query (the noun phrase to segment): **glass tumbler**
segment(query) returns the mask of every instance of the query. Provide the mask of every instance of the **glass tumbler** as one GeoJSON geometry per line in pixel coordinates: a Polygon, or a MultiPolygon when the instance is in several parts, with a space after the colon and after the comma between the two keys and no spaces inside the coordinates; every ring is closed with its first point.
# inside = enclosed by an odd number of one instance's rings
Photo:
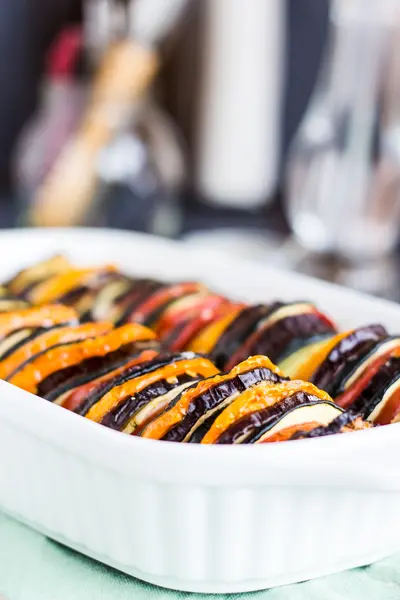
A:
{"type": "Polygon", "coordinates": [[[331,253],[355,264],[388,257],[397,244],[400,220],[400,0],[333,0],[331,12],[331,33],[328,46],[314,94],[293,143],[288,157],[286,206],[288,219],[295,237],[302,247],[314,253],[331,253]]]}

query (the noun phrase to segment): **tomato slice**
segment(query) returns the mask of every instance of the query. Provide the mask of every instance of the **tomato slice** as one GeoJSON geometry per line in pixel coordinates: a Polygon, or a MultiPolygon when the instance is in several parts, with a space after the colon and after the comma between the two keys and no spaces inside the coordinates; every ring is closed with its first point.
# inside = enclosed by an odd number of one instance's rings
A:
{"type": "Polygon", "coordinates": [[[360,395],[374,376],[378,373],[381,367],[383,366],[390,356],[399,354],[399,350],[391,348],[385,353],[381,355],[365,369],[355,381],[351,384],[347,390],[346,390],[335,399],[336,404],[345,409],[350,408],[360,395]]]}
{"type": "Polygon", "coordinates": [[[176,325],[177,332],[176,336],[174,331],[170,331],[169,334],[164,337],[160,335],[160,340],[165,343],[168,348],[173,351],[179,351],[184,350],[190,346],[190,343],[197,334],[206,326],[229,312],[231,308],[231,304],[220,304],[212,308],[208,308],[201,311],[197,316],[187,320],[188,321],[176,325]]]}
{"type": "Polygon", "coordinates": [[[73,411],[84,401],[86,397],[102,384],[123,373],[127,369],[140,363],[154,359],[158,353],[154,350],[144,350],[139,356],[135,357],[120,367],[113,370],[108,373],[85,384],[80,386],[74,390],[65,398],[61,404],[63,407],[73,411]]]}
{"type": "Polygon", "coordinates": [[[157,333],[161,336],[165,336],[176,327],[186,321],[195,319],[201,314],[207,311],[213,312],[221,306],[231,306],[231,302],[223,297],[214,295],[194,294],[192,298],[188,297],[174,303],[171,307],[166,310],[154,327],[157,333]]]}
{"type": "Polygon", "coordinates": [[[177,298],[179,298],[205,290],[204,286],[196,282],[187,282],[183,283],[163,287],[154,293],[129,315],[129,321],[132,322],[146,323],[160,308],[177,298]]]}

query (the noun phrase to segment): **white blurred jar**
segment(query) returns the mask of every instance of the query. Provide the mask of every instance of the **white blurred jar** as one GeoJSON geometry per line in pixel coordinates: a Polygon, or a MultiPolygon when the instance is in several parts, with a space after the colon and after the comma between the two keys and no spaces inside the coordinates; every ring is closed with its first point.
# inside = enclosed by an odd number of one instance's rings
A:
{"type": "Polygon", "coordinates": [[[280,133],[282,94],[285,5],[284,0],[206,0],[205,28],[202,49],[202,73],[201,94],[197,124],[196,170],[195,177],[197,190],[204,200],[212,204],[244,209],[253,209],[265,204],[271,199],[276,187],[280,149],[280,133]]]}

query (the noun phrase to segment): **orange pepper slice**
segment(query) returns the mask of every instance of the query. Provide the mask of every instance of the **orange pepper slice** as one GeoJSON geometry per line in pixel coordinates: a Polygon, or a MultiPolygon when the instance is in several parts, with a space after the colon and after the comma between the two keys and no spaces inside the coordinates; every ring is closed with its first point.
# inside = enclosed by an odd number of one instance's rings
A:
{"type": "Polygon", "coordinates": [[[162,379],[175,378],[186,372],[200,375],[204,377],[209,377],[218,373],[218,369],[206,358],[193,358],[189,359],[179,360],[174,363],[165,366],[151,373],[137,377],[114,388],[104,395],[87,413],[86,417],[93,421],[100,422],[105,415],[116,406],[126,397],[130,395],[134,395],[150,385],[162,379]]]}
{"type": "Polygon", "coordinates": [[[109,323],[88,323],[74,327],[63,327],[46,331],[18,348],[9,356],[0,362],[0,378],[5,379],[23,363],[37,354],[58,344],[67,343],[93,337],[109,331],[113,326],[109,323]]]}
{"type": "Polygon", "coordinates": [[[219,375],[201,382],[196,386],[184,392],[179,400],[170,410],[163,413],[146,427],[141,434],[142,437],[157,439],[161,439],[171,428],[182,420],[186,414],[192,401],[195,397],[204,393],[213,386],[256,368],[264,367],[269,369],[280,376],[284,376],[281,372],[267,357],[261,356],[253,356],[236,366],[229,374],[219,375]]]}
{"type": "Polygon", "coordinates": [[[316,370],[331,351],[341,340],[349,335],[353,330],[349,330],[345,332],[303,348],[280,363],[282,370],[290,377],[294,379],[301,379],[306,381],[310,379],[316,370]],[[302,361],[295,359],[303,357],[302,361]]]}
{"type": "Polygon", "coordinates": [[[33,307],[5,313],[0,315],[0,338],[4,337],[13,331],[19,329],[33,327],[50,327],[57,324],[77,322],[77,316],[76,311],[72,308],[59,305],[52,305],[43,307],[33,307]]]}
{"type": "Polygon", "coordinates": [[[197,353],[206,354],[210,353],[223,333],[243,309],[246,306],[243,304],[232,305],[231,311],[227,314],[218,319],[207,326],[191,341],[187,349],[197,353]]]}
{"type": "Polygon", "coordinates": [[[276,404],[287,397],[299,391],[307,393],[326,401],[333,402],[329,395],[312,384],[307,382],[306,381],[285,381],[277,384],[268,381],[264,381],[249,389],[244,392],[226,408],[222,412],[214,422],[200,443],[207,444],[215,443],[222,434],[235,422],[245,416],[276,404]]]}
{"type": "Polygon", "coordinates": [[[69,271],[53,276],[37,285],[28,295],[28,299],[34,304],[46,304],[54,301],[60,298],[76,287],[90,283],[95,277],[103,273],[114,272],[117,270],[114,266],[107,266],[100,268],[70,269],[69,271]]]}
{"type": "Polygon", "coordinates": [[[143,339],[150,339],[154,338],[154,333],[149,329],[138,324],[128,324],[94,339],[89,339],[67,345],[61,346],[51,349],[35,358],[13,376],[9,379],[10,383],[33,393],[37,392],[37,385],[52,373],[76,364],[87,358],[97,356],[103,356],[118,349],[125,344],[143,339]]]}
{"type": "Polygon", "coordinates": [[[50,277],[58,273],[64,272],[72,269],[72,265],[66,257],[61,255],[55,255],[49,259],[35,264],[21,271],[9,282],[8,287],[14,294],[19,295],[29,286],[33,283],[50,277]]]}

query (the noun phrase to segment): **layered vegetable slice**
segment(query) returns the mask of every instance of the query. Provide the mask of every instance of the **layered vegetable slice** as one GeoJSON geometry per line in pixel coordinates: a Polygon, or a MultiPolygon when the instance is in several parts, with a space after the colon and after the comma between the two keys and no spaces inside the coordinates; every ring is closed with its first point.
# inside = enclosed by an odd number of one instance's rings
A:
{"type": "Polygon", "coordinates": [[[63,324],[75,325],[78,322],[77,315],[74,309],[60,305],[51,305],[40,307],[32,307],[15,311],[0,314],[0,341],[13,332],[28,328],[36,328],[38,327],[45,328],[63,324]]]}
{"type": "Polygon", "coordinates": [[[21,271],[15,276],[7,282],[6,286],[13,295],[25,297],[28,292],[36,285],[54,276],[68,271],[73,268],[71,264],[65,256],[60,255],[56,255],[46,260],[42,261],[27,268],[21,271]]]}
{"type": "Polygon", "coordinates": [[[25,295],[29,301],[34,304],[47,304],[58,301],[67,304],[74,304],[86,290],[100,285],[106,281],[110,275],[115,274],[116,270],[112,265],[99,268],[72,269],[53,276],[39,283],[25,295]]]}
{"type": "Polygon", "coordinates": [[[280,436],[272,437],[266,441],[281,441],[320,437],[324,436],[333,435],[369,429],[372,427],[371,423],[365,421],[360,417],[349,412],[344,412],[337,417],[328,425],[317,425],[314,423],[295,426],[291,431],[288,429],[282,431],[280,436]]]}
{"type": "Polygon", "coordinates": [[[218,372],[215,366],[206,358],[190,353],[158,357],[149,363],[144,363],[129,373],[123,373],[119,380],[108,382],[97,396],[88,399],[85,407],[86,417],[109,427],[130,433],[143,426],[165,408],[174,396],[182,390],[200,379],[213,376],[218,372]]]}
{"type": "Polygon", "coordinates": [[[127,344],[138,341],[154,339],[154,332],[138,324],[129,324],[92,339],[64,344],[54,347],[37,355],[18,369],[8,380],[15,385],[38,395],[43,395],[43,390],[47,389],[47,378],[56,373],[75,365],[88,358],[99,356],[104,356],[117,350],[127,344]]]}
{"type": "Polygon", "coordinates": [[[84,318],[88,320],[102,321],[103,320],[111,320],[117,301],[132,288],[132,280],[122,275],[121,276],[113,279],[105,283],[94,296],[91,303],[84,314],[84,318]]]}
{"type": "Polygon", "coordinates": [[[226,366],[230,368],[249,355],[262,354],[269,356],[273,362],[280,364],[284,358],[302,348],[337,332],[333,323],[312,304],[305,302],[300,302],[287,305],[280,303],[273,304],[273,309],[260,319],[254,331],[236,351],[232,352],[226,366]]]}
{"type": "MultiPolygon", "coordinates": [[[[158,354],[158,350],[152,349],[145,349],[138,354],[127,358],[126,363],[121,359],[120,366],[116,367],[115,364],[105,369],[104,374],[100,375],[90,372],[87,383],[81,383],[65,393],[59,402],[63,407],[76,412],[81,412],[84,404],[88,399],[101,391],[105,385],[138,365],[152,361],[158,354]]],[[[138,347],[138,342],[135,347],[138,347]]]]}
{"type": "Polygon", "coordinates": [[[221,336],[234,321],[246,306],[243,302],[239,304],[234,304],[221,316],[201,330],[190,342],[188,346],[188,350],[204,354],[211,354],[221,336]]]}
{"type": "Polygon", "coordinates": [[[29,303],[19,298],[12,294],[8,288],[0,285],[0,313],[13,311],[18,310],[29,307],[29,303]]]}
{"type": "MultiPolygon", "coordinates": [[[[36,335],[30,335],[28,340],[26,340],[4,358],[0,363],[0,378],[5,379],[9,377],[24,363],[36,355],[58,345],[95,337],[105,333],[111,329],[111,324],[107,323],[90,323],[71,327],[58,327],[38,330],[36,335]]],[[[27,331],[31,330],[22,330],[22,332],[27,331]]]]}
{"type": "Polygon", "coordinates": [[[193,314],[184,313],[176,316],[175,320],[169,320],[168,324],[162,324],[156,329],[159,333],[160,339],[171,351],[181,351],[190,346],[192,340],[204,329],[210,324],[216,321],[229,313],[232,309],[233,304],[221,297],[215,297],[211,296],[205,298],[200,306],[198,304],[193,314]]]}
{"type": "Polygon", "coordinates": [[[198,441],[203,437],[211,423],[222,410],[228,406],[245,390],[264,380],[275,382],[283,380],[284,376],[278,368],[266,357],[257,356],[250,358],[233,369],[229,374],[212,377],[185,391],[173,401],[159,417],[151,422],[141,433],[142,437],[172,441],[198,441]]]}
{"type": "Polygon", "coordinates": [[[161,318],[162,314],[170,304],[177,300],[199,293],[205,292],[206,288],[202,284],[195,282],[184,282],[182,283],[162,286],[144,301],[132,309],[127,319],[130,322],[138,322],[148,326],[152,326],[161,318]]]}
{"type": "Polygon", "coordinates": [[[157,343],[153,340],[145,340],[125,343],[116,349],[103,355],[88,357],[76,364],[65,368],[50,375],[40,384],[40,392],[42,397],[50,401],[64,406],[71,404],[71,397],[84,386],[99,380],[105,381],[111,373],[123,371],[133,365],[139,364],[145,360],[155,357],[158,353],[157,343]]]}
{"type": "MultiPolygon", "coordinates": [[[[218,367],[224,370],[229,370],[230,363],[236,363],[235,358],[232,362],[232,356],[234,357],[239,349],[253,332],[255,328],[260,322],[268,319],[268,315],[273,314],[278,307],[282,306],[281,302],[270,306],[266,305],[257,305],[243,308],[223,332],[213,348],[211,355],[212,359],[218,367]]],[[[243,360],[252,355],[268,354],[264,352],[244,352],[243,360]]]]}
{"type": "Polygon", "coordinates": [[[257,388],[241,395],[230,409],[223,412],[210,429],[209,435],[202,442],[207,443],[227,444],[234,443],[258,443],[265,442],[270,436],[275,435],[280,431],[300,424],[315,423],[326,425],[343,412],[335,405],[329,395],[308,382],[298,381],[287,381],[273,385],[266,383],[259,384],[257,388]]]}
{"type": "Polygon", "coordinates": [[[348,333],[348,335],[340,338],[338,342],[330,351],[322,362],[316,369],[310,379],[316,386],[325,390],[333,396],[336,396],[336,391],[346,370],[353,359],[361,355],[377,342],[388,337],[386,329],[380,325],[371,325],[366,327],[362,327],[348,333]]]}

